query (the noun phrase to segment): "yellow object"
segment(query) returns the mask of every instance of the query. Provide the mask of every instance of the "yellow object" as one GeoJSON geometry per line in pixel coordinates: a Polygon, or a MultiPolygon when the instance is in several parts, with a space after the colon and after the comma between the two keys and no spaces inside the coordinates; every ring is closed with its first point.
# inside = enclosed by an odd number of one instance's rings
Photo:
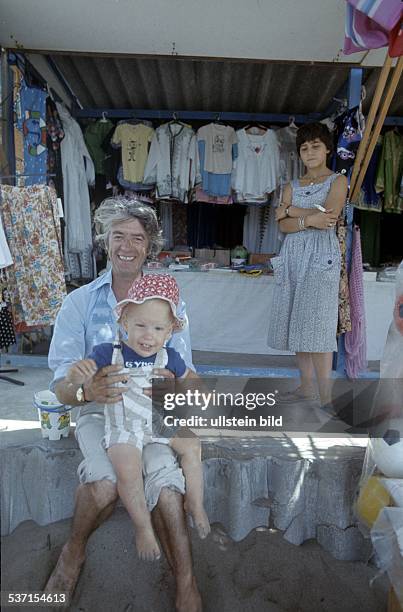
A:
{"type": "Polygon", "coordinates": [[[262,274],[262,270],[261,269],[247,270],[242,269],[238,271],[241,272],[239,273],[249,276],[259,276],[262,274]]]}
{"type": "Polygon", "coordinates": [[[123,179],[128,182],[139,183],[143,182],[145,169],[148,156],[148,143],[152,141],[154,134],[154,130],[148,126],[140,123],[135,125],[127,123],[122,123],[116,127],[111,143],[122,148],[123,179]]]}
{"type": "Polygon", "coordinates": [[[367,527],[371,528],[375,522],[381,509],[391,504],[391,499],[388,493],[380,482],[378,476],[371,476],[361,489],[359,495],[356,506],[356,510],[359,517],[367,527]]]}

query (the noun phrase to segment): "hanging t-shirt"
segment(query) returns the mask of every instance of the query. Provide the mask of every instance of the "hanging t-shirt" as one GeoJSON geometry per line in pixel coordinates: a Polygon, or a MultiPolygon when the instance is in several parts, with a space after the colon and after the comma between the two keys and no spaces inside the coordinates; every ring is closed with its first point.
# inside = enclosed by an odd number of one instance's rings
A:
{"type": "Polygon", "coordinates": [[[237,137],[235,131],[232,127],[224,125],[211,123],[200,128],[197,133],[197,137],[198,141],[205,141],[205,154],[204,171],[217,174],[228,174],[232,172],[233,162],[233,151],[232,146],[237,143],[237,137]]]}
{"type": "Polygon", "coordinates": [[[260,200],[264,202],[267,200],[267,194],[273,191],[278,186],[280,171],[280,165],[279,146],[274,130],[268,130],[263,134],[249,134],[243,129],[237,131],[238,139],[238,155],[233,176],[233,188],[237,192],[238,200],[251,201],[260,200]]]}
{"type": "MultiPolygon", "coordinates": [[[[206,143],[203,139],[198,141],[199,164],[199,168],[203,192],[209,196],[224,198],[228,198],[231,194],[231,185],[232,173],[216,174],[218,173],[209,172],[205,170],[205,157],[206,143]]],[[[238,155],[238,144],[236,143],[231,146],[232,152],[232,159],[235,160],[238,155]]]]}
{"type": "Polygon", "coordinates": [[[106,157],[105,152],[102,147],[105,138],[110,132],[113,127],[112,121],[102,119],[94,123],[90,123],[86,128],[84,134],[84,139],[91,157],[94,163],[95,170],[96,174],[105,174],[105,166],[104,162],[106,157]]]}
{"type": "Polygon", "coordinates": [[[338,136],[337,142],[335,172],[348,175],[353,167],[358,149],[365,127],[365,121],[363,116],[359,107],[355,107],[350,109],[337,118],[335,122],[336,123],[338,136]]]}
{"type": "Polygon", "coordinates": [[[378,193],[384,192],[384,211],[398,213],[403,212],[403,199],[400,192],[401,188],[403,165],[403,137],[393,129],[384,134],[382,149],[377,171],[375,188],[378,193]]]}
{"type": "Polygon", "coordinates": [[[114,146],[122,146],[122,154],[123,176],[125,180],[134,183],[142,183],[144,178],[144,170],[146,165],[148,154],[148,144],[152,141],[154,134],[154,129],[143,124],[131,125],[133,124],[124,123],[117,126],[113,135],[111,143],[114,146]]]}
{"type": "Polygon", "coordinates": [[[14,134],[16,165],[16,183],[19,187],[46,183],[47,165],[47,139],[46,116],[46,104],[47,92],[38,88],[28,86],[22,74],[16,66],[12,66],[13,76],[14,134]]]}

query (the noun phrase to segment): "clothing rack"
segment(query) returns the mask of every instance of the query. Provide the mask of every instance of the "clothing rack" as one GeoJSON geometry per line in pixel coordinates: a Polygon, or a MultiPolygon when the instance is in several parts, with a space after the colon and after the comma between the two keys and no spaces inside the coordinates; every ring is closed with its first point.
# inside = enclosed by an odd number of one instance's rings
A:
{"type": "MultiPolygon", "coordinates": [[[[218,111],[184,111],[137,109],[106,109],[89,108],[80,110],[76,109],[71,112],[76,119],[83,118],[100,118],[104,115],[108,118],[129,118],[163,120],[171,120],[175,114],[176,119],[202,121],[216,121],[219,116],[219,121],[247,122],[266,122],[289,123],[290,118],[290,114],[250,113],[222,112],[218,111]]],[[[308,115],[293,115],[294,120],[299,123],[304,123],[319,119],[322,115],[317,113],[313,113],[308,115]]]]}
{"type": "Polygon", "coordinates": [[[13,178],[31,177],[38,176],[51,177],[55,177],[56,175],[57,174],[39,173],[14,173],[16,174],[6,175],[2,175],[0,176],[0,180],[12,179],[13,178]]]}
{"type": "MultiPolygon", "coordinates": [[[[183,110],[179,111],[165,110],[135,109],[91,108],[86,108],[82,109],[74,109],[70,112],[74,118],[79,119],[90,118],[99,119],[104,116],[110,119],[129,119],[171,120],[174,112],[177,119],[192,121],[212,121],[216,120],[219,114],[221,121],[242,122],[284,123],[289,124],[291,115],[297,124],[302,124],[320,120],[325,118],[327,114],[321,113],[298,114],[254,113],[232,112],[206,111],[189,111],[183,110]]],[[[386,118],[384,125],[403,126],[403,117],[395,117],[391,116],[386,118]]]]}

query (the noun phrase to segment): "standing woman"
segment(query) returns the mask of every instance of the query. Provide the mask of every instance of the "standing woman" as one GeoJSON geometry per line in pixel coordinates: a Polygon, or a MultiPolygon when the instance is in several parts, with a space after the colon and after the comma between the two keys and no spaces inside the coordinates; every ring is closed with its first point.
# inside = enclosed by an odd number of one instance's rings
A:
{"type": "Polygon", "coordinates": [[[302,384],[296,390],[285,395],[282,401],[297,402],[316,398],[318,389],[322,406],[330,401],[330,381],[333,351],[337,350],[336,336],[338,317],[338,299],[341,259],[339,245],[335,230],[337,220],[345,204],[348,184],[345,176],[333,173],[327,166],[327,161],[333,147],[332,137],[327,127],[320,123],[312,123],[299,128],[296,141],[298,153],[308,172],[300,179],[285,185],[282,202],[276,211],[276,218],[279,222],[281,231],[286,234],[279,256],[272,260],[276,285],[270,315],[268,345],[276,349],[295,351],[302,384]]]}

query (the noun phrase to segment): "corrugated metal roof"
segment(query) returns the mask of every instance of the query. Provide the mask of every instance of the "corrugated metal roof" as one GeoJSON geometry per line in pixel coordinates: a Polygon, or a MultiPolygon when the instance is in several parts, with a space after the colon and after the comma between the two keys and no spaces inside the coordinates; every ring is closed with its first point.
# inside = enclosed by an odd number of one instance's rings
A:
{"type": "MultiPolygon", "coordinates": [[[[84,108],[110,108],[237,112],[303,114],[325,111],[348,79],[350,67],[346,65],[330,64],[303,65],[296,63],[272,63],[232,60],[210,60],[175,58],[139,58],[116,56],[112,57],[56,54],[50,56],[64,76],[84,108]]],[[[363,84],[367,87],[367,97],[364,103],[364,112],[368,110],[380,70],[379,68],[364,68],[363,84]]],[[[403,115],[403,84],[401,81],[388,114],[398,116],[403,115]]]]}

